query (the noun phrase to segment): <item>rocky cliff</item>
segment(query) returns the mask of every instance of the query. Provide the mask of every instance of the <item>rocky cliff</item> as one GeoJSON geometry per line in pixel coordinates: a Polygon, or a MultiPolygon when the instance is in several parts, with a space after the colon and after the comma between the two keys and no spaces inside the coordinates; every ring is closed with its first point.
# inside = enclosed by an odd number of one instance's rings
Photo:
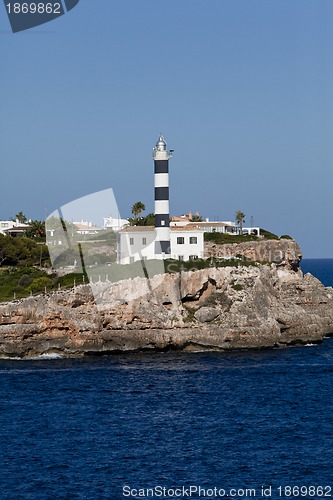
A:
{"type": "Polygon", "coordinates": [[[303,276],[300,270],[295,271],[288,267],[271,264],[245,267],[212,268],[184,273],[158,275],[151,279],[139,278],[119,282],[115,284],[99,283],[91,286],[80,286],[70,291],[35,297],[0,305],[0,356],[20,357],[54,353],[70,356],[97,353],[178,349],[187,350],[256,348],[300,344],[319,340],[333,332],[333,289],[324,287],[318,280],[309,274],[303,276]]]}
{"type": "Polygon", "coordinates": [[[275,263],[279,265],[287,265],[296,271],[302,258],[302,253],[298,243],[294,240],[289,239],[271,240],[262,239],[258,241],[240,243],[226,244],[218,244],[211,242],[205,242],[205,253],[206,257],[212,257],[229,258],[237,255],[241,255],[254,261],[268,262],[275,263]]]}

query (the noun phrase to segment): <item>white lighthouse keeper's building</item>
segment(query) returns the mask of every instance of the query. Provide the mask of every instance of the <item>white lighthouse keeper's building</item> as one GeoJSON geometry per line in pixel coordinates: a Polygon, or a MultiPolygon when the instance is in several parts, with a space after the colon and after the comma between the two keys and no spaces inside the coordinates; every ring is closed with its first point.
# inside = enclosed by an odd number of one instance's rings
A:
{"type": "Polygon", "coordinates": [[[154,174],[155,226],[128,226],[117,233],[117,262],[121,264],[129,264],[139,260],[152,259],[163,259],[167,258],[185,260],[204,258],[204,232],[201,228],[191,227],[174,227],[170,228],[169,199],[169,159],[172,155],[172,151],[168,151],[166,142],[161,134],[153,150],[154,168],[154,174]]]}

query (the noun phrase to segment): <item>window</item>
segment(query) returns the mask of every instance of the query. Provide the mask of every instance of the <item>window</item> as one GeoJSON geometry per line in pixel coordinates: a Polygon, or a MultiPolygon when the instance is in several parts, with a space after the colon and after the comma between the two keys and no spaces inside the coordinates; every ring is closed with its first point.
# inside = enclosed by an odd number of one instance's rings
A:
{"type": "Polygon", "coordinates": [[[189,260],[193,261],[191,260],[197,260],[198,258],[198,256],[196,255],[190,255],[189,258],[189,260]]]}
{"type": "Polygon", "coordinates": [[[184,256],[183,255],[179,255],[178,257],[179,261],[183,261],[184,260],[184,256]]]}
{"type": "Polygon", "coordinates": [[[134,238],[130,238],[130,245],[134,245],[134,238]]]}
{"type": "Polygon", "coordinates": [[[190,237],[190,244],[197,244],[197,237],[190,237]]]}
{"type": "Polygon", "coordinates": [[[146,243],[146,237],[143,237],[142,240],[142,244],[145,245],[146,245],[147,241],[146,243]]]}
{"type": "Polygon", "coordinates": [[[184,237],[177,237],[177,244],[184,244],[184,237]]]}

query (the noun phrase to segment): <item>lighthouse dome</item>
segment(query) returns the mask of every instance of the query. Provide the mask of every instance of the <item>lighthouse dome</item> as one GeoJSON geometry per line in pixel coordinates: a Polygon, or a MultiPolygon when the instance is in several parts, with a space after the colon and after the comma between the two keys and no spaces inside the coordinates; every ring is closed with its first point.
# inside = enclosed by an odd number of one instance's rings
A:
{"type": "Polygon", "coordinates": [[[156,149],[159,151],[166,151],[166,146],[167,148],[166,142],[163,137],[164,136],[160,135],[159,139],[156,144],[156,149]]]}

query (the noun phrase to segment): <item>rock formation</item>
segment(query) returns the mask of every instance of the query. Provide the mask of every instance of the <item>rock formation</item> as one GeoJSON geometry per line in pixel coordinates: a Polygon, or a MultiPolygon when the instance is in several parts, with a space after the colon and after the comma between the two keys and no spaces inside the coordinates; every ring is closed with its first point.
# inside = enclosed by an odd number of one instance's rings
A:
{"type": "Polygon", "coordinates": [[[282,265],[288,265],[296,271],[302,258],[302,253],[300,248],[296,241],[288,239],[270,240],[263,239],[258,241],[228,244],[218,244],[211,242],[205,242],[205,257],[213,257],[228,258],[240,255],[254,261],[266,262],[270,262],[282,265]]]}
{"type": "Polygon", "coordinates": [[[71,290],[0,304],[0,357],[20,357],[54,353],[70,356],[128,351],[226,349],[256,348],[292,345],[323,340],[324,336],[333,333],[333,289],[325,287],[310,274],[303,275],[300,269],[295,270],[295,255],[288,254],[285,265],[263,264],[244,267],[231,267],[211,268],[195,271],[158,275],[149,279],[137,278],[116,283],[99,283],[89,286],[80,286],[71,290]]]}

